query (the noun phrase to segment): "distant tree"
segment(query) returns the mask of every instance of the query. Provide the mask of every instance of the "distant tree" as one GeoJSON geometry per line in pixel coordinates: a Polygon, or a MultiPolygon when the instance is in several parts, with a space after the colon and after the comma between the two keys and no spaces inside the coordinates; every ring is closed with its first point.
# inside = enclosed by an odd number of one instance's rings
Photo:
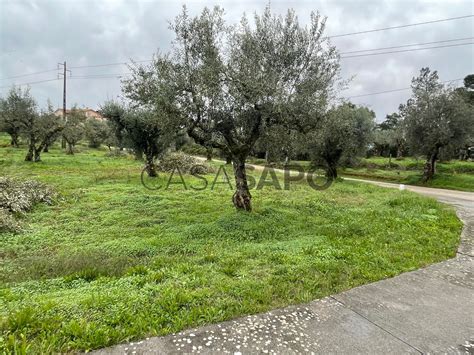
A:
{"type": "Polygon", "coordinates": [[[423,175],[423,181],[431,180],[435,173],[435,165],[440,153],[440,149],[447,146],[461,146],[472,133],[473,127],[472,121],[473,109],[459,93],[448,87],[443,86],[436,71],[431,72],[429,68],[422,68],[419,76],[412,79],[412,95],[406,104],[400,106],[400,112],[405,121],[408,144],[412,153],[425,155],[427,159],[423,175]]]}
{"type": "Polygon", "coordinates": [[[114,101],[108,101],[100,108],[100,112],[108,121],[110,126],[115,137],[115,142],[119,150],[123,150],[125,142],[124,123],[124,118],[126,111],[124,105],[114,101]]]}
{"type": "Polygon", "coordinates": [[[460,87],[455,90],[471,105],[474,105],[474,74],[470,74],[465,77],[463,83],[464,83],[464,87],[460,87]]]}
{"type": "Polygon", "coordinates": [[[397,158],[401,158],[407,150],[406,146],[405,129],[402,118],[399,113],[393,113],[387,115],[385,120],[375,127],[374,142],[381,155],[387,155],[396,156],[397,158]]]}
{"type": "Polygon", "coordinates": [[[67,116],[67,119],[64,125],[64,129],[62,133],[65,140],[67,144],[66,154],[74,155],[74,149],[77,143],[83,138],[85,130],[84,125],[87,119],[86,115],[75,107],[73,107],[70,112],[67,116]]]}
{"type": "Polygon", "coordinates": [[[339,56],[324,34],[325,20],[318,14],[312,14],[309,27],[300,26],[294,12],[290,10],[284,18],[272,14],[268,5],[263,15],[255,14],[253,26],[244,16],[238,26],[227,26],[224,21],[223,10],[217,7],[213,10],[205,9],[198,17],[190,18],[185,9],[171,26],[176,35],[170,55],[158,55],[152,66],[135,69],[131,79],[125,82],[124,91],[130,100],[144,104],[156,105],[156,93],[169,95],[171,106],[180,113],[179,117],[184,119],[188,134],[198,143],[218,148],[230,156],[233,164],[236,187],[232,200],[235,208],[251,211],[251,196],[248,185],[245,164],[258,139],[273,125],[300,126],[317,120],[325,110],[339,76],[339,56]]]}
{"type": "Polygon", "coordinates": [[[100,148],[101,144],[106,144],[112,133],[111,129],[107,123],[107,122],[102,121],[95,119],[89,119],[85,122],[84,129],[85,136],[88,142],[89,147],[94,148],[100,148]]]}
{"type": "Polygon", "coordinates": [[[132,149],[137,152],[142,152],[145,156],[145,166],[148,176],[153,177],[157,176],[156,165],[156,161],[165,151],[176,136],[176,127],[173,121],[170,121],[164,112],[156,110],[135,108],[131,110],[126,111],[123,117],[122,122],[127,135],[128,140],[132,149]]]}
{"type": "Polygon", "coordinates": [[[9,134],[11,138],[11,145],[14,147],[18,147],[21,130],[24,122],[36,109],[36,104],[30,93],[29,88],[23,90],[19,87],[17,88],[13,87],[10,90],[6,98],[0,98],[0,130],[9,134]]]}
{"type": "Polygon", "coordinates": [[[465,88],[470,90],[474,90],[474,74],[468,74],[464,79],[464,86],[465,88]]]}
{"type": "Polygon", "coordinates": [[[355,158],[365,154],[371,141],[375,122],[375,113],[367,108],[356,106],[350,103],[345,103],[330,110],[321,121],[319,129],[313,132],[308,135],[310,154],[313,162],[317,165],[324,165],[327,170],[327,176],[333,179],[338,177],[337,168],[344,158],[355,158]]]}
{"type": "Polygon", "coordinates": [[[48,111],[44,111],[38,114],[36,111],[32,111],[30,114],[23,116],[22,122],[21,133],[26,139],[28,143],[28,150],[24,161],[32,161],[36,162],[41,161],[41,152],[57,138],[64,128],[64,127],[60,119],[56,116],[54,114],[52,105],[48,105],[48,111]]]}

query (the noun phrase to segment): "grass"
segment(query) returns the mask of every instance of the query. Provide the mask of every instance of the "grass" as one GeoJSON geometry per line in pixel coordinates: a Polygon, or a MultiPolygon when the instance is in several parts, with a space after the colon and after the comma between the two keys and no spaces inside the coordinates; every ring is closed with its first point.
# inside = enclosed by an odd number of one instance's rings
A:
{"type": "Polygon", "coordinates": [[[474,192],[474,162],[462,161],[439,162],[436,166],[437,172],[432,180],[427,183],[421,182],[424,161],[411,158],[407,158],[400,160],[392,159],[389,165],[389,158],[376,157],[375,158],[363,159],[360,167],[354,168],[346,168],[341,170],[341,175],[363,178],[413,185],[423,186],[474,192]]]}
{"type": "MultiPolygon", "coordinates": [[[[433,180],[426,183],[422,183],[422,173],[424,160],[417,160],[413,158],[406,158],[399,160],[393,158],[389,165],[389,159],[384,157],[373,157],[369,159],[362,159],[359,166],[350,168],[339,168],[339,175],[372,180],[379,180],[389,182],[430,187],[474,192],[474,162],[454,160],[447,162],[440,162],[436,164],[437,172],[433,180]]],[[[300,165],[304,170],[310,170],[310,165],[308,161],[293,161],[290,163],[300,165]]],[[[252,158],[250,162],[254,164],[265,165],[265,159],[252,158]]],[[[276,163],[276,167],[283,168],[285,165],[276,163]]]]}
{"type": "MultiPolygon", "coordinates": [[[[76,156],[67,156],[57,148],[43,155],[43,163],[23,163],[24,149],[0,148],[0,175],[35,179],[50,184],[62,195],[54,206],[39,205],[21,221],[25,229],[21,234],[0,234],[0,352],[37,353],[84,351],[148,336],[162,335],[188,328],[304,302],[421,267],[455,256],[461,225],[452,209],[433,200],[410,193],[351,182],[341,182],[324,191],[315,191],[302,184],[294,184],[290,191],[278,191],[268,187],[253,192],[253,213],[237,213],[231,204],[232,191],[224,183],[202,191],[184,190],[180,185],[171,185],[169,190],[148,191],[140,183],[141,164],[129,158],[107,158],[104,151],[82,149],[76,156]]],[[[185,176],[186,183],[197,184],[193,177],[185,176]]],[[[167,177],[161,176],[159,181],[165,184],[167,177]]]]}

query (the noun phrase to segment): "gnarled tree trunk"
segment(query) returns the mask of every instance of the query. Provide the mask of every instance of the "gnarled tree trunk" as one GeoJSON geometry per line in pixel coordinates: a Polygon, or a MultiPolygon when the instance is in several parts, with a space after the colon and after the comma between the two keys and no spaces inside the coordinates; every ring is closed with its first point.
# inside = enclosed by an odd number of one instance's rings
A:
{"type": "Polygon", "coordinates": [[[35,149],[34,143],[32,143],[30,142],[29,146],[28,151],[25,157],[25,161],[33,161],[35,149]]]}
{"type": "Polygon", "coordinates": [[[11,146],[17,148],[19,147],[18,138],[18,134],[14,133],[12,134],[11,135],[11,146]]]}
{"type": "Polygon", "coordinates": [[[209,146],[206,146],[206,160],[208,161],[212,161],[212,158],[213,148],[209,146]]]}
{"type": "Polygon", "coordinates": [[[422,181],[425,182],[429,181],[429,180],[433,179],[434,175],[436,171],[436,161],[438,157],[439,149],[440,148],[436,148],[436,149],[433,153],[429,155],[425,164],[423,176],[422,181]]]}
{"type": "Polygon", "coordinates": [[[71,143],[67,142],[67,149],[66,154],[70,155],[74,155],[74,147],[71,143]]]}
{"type": "Polygon", "coordinates": [[[149,177],[154,177],[158,176],[154,162],[154,160],[153,155],[149,154],[146,154],[146,163],[145,168],[147,173],[149,177]]]}
{"type": "Polygon", "coordinates": [[[232,198],[233,203],[236,208],[247,211],[251,211],[251,196],[248,185],[245,166],[245,158],[241,157],[233,157],[233,163],[234,173],[236,185],[236,190],[232,198]]]}
{"type": "Polygon", "coordinates": [[[338,176],[337,167],[333,165],[331,165],[327,167],[327,177],[333,180],[337,178],[338,176]]]}

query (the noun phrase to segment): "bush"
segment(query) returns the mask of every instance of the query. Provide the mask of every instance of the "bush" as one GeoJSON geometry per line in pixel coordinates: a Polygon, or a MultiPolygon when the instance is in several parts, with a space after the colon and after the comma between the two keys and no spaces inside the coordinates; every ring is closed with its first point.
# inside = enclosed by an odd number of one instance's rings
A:
{"type": "Polygon", "coordinates": [[[20,226],[13,216],[12,213],[7,210],[3,208],[0,208],[0,232],[15,232],[20,230],[20,226]]]}
{"type": "Polygon", "coordinates": [[[195,158],[182,152],[176,152],[165,155],[158,164],[158,170],[165,172],[172,172],[174,169],[179,168],[180,172],[184,174],[205,174],[209,173],[214,172],[213,168],[207,164],[203,162],[201,162],[195,158]]]}
{"type": "Polygon", "coordinates": [[[0,231],[19,231],[19,225],[15,218],[16,215],[21,215],[31,210],[35,204],[40,203],[52,204],[55,194],[52,189],[38,182],[29,180],[27,181],[21,181],[10,178],[0,178],[0,231]]]}

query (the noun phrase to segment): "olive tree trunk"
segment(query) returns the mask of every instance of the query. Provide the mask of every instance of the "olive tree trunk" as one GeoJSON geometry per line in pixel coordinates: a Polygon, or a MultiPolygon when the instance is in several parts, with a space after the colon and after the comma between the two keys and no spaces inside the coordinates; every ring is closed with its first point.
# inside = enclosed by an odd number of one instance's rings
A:
{"type": "Polygon", "coordinates": [[[327,177],[333,180],[335,180],[338,176],[337,167],[333,165],[329,165],[327,169],[327,177]]]}
{"type": "Polygon", "coordinates": [[[212,158],[213,148],[209,146],[206,146],[206,160],[208,161],[212,161],[212,158]]]}
{"type": "Polygon", "coordinates": [[[242,210],[251,211],[251,196],[248,185],[246,173],[245,162],[245,158],[239,158],[233,157],[233,166],[236,185],[236,190],[232,198],[233,203],[236,208],[242,210]]]}
{"type": "Polygon", "coordinates": [[[426,162],[424,167],[424,171],[422,181],[425,182],[432,180],[435,174],[436,170],[436,161],[438,157],[438,154],[439,150],[437,147],[436,151],[429,155],[426,162]]]}
{"type": "Polygon", "coordinates": [[[25,161],[33,161],[35,151],[35,147],[34,143],[30,142],[29,145],[27,153],[25,157],[25,161]]]}
{"type": "Polygon", "coordinates": [[[68,142],[67,143],[67,147],[66,154],[70,155],[74,155],[74,148],[73,144],[72,144],[68,142]]]}
{"type": "Polygon", "coordinates": [[[11,136],[11,146],[17,148],[19,147],[18,136],[18,134],[14,133],[12,133],[11,136]]]}
{"type": "Polygon", "coordinates": [[[154,158],[152,154],[146,154],[146,158],[145,167],[147,173],[149,177],[154,177],[158,176],[154,162],[154,158]]]}

